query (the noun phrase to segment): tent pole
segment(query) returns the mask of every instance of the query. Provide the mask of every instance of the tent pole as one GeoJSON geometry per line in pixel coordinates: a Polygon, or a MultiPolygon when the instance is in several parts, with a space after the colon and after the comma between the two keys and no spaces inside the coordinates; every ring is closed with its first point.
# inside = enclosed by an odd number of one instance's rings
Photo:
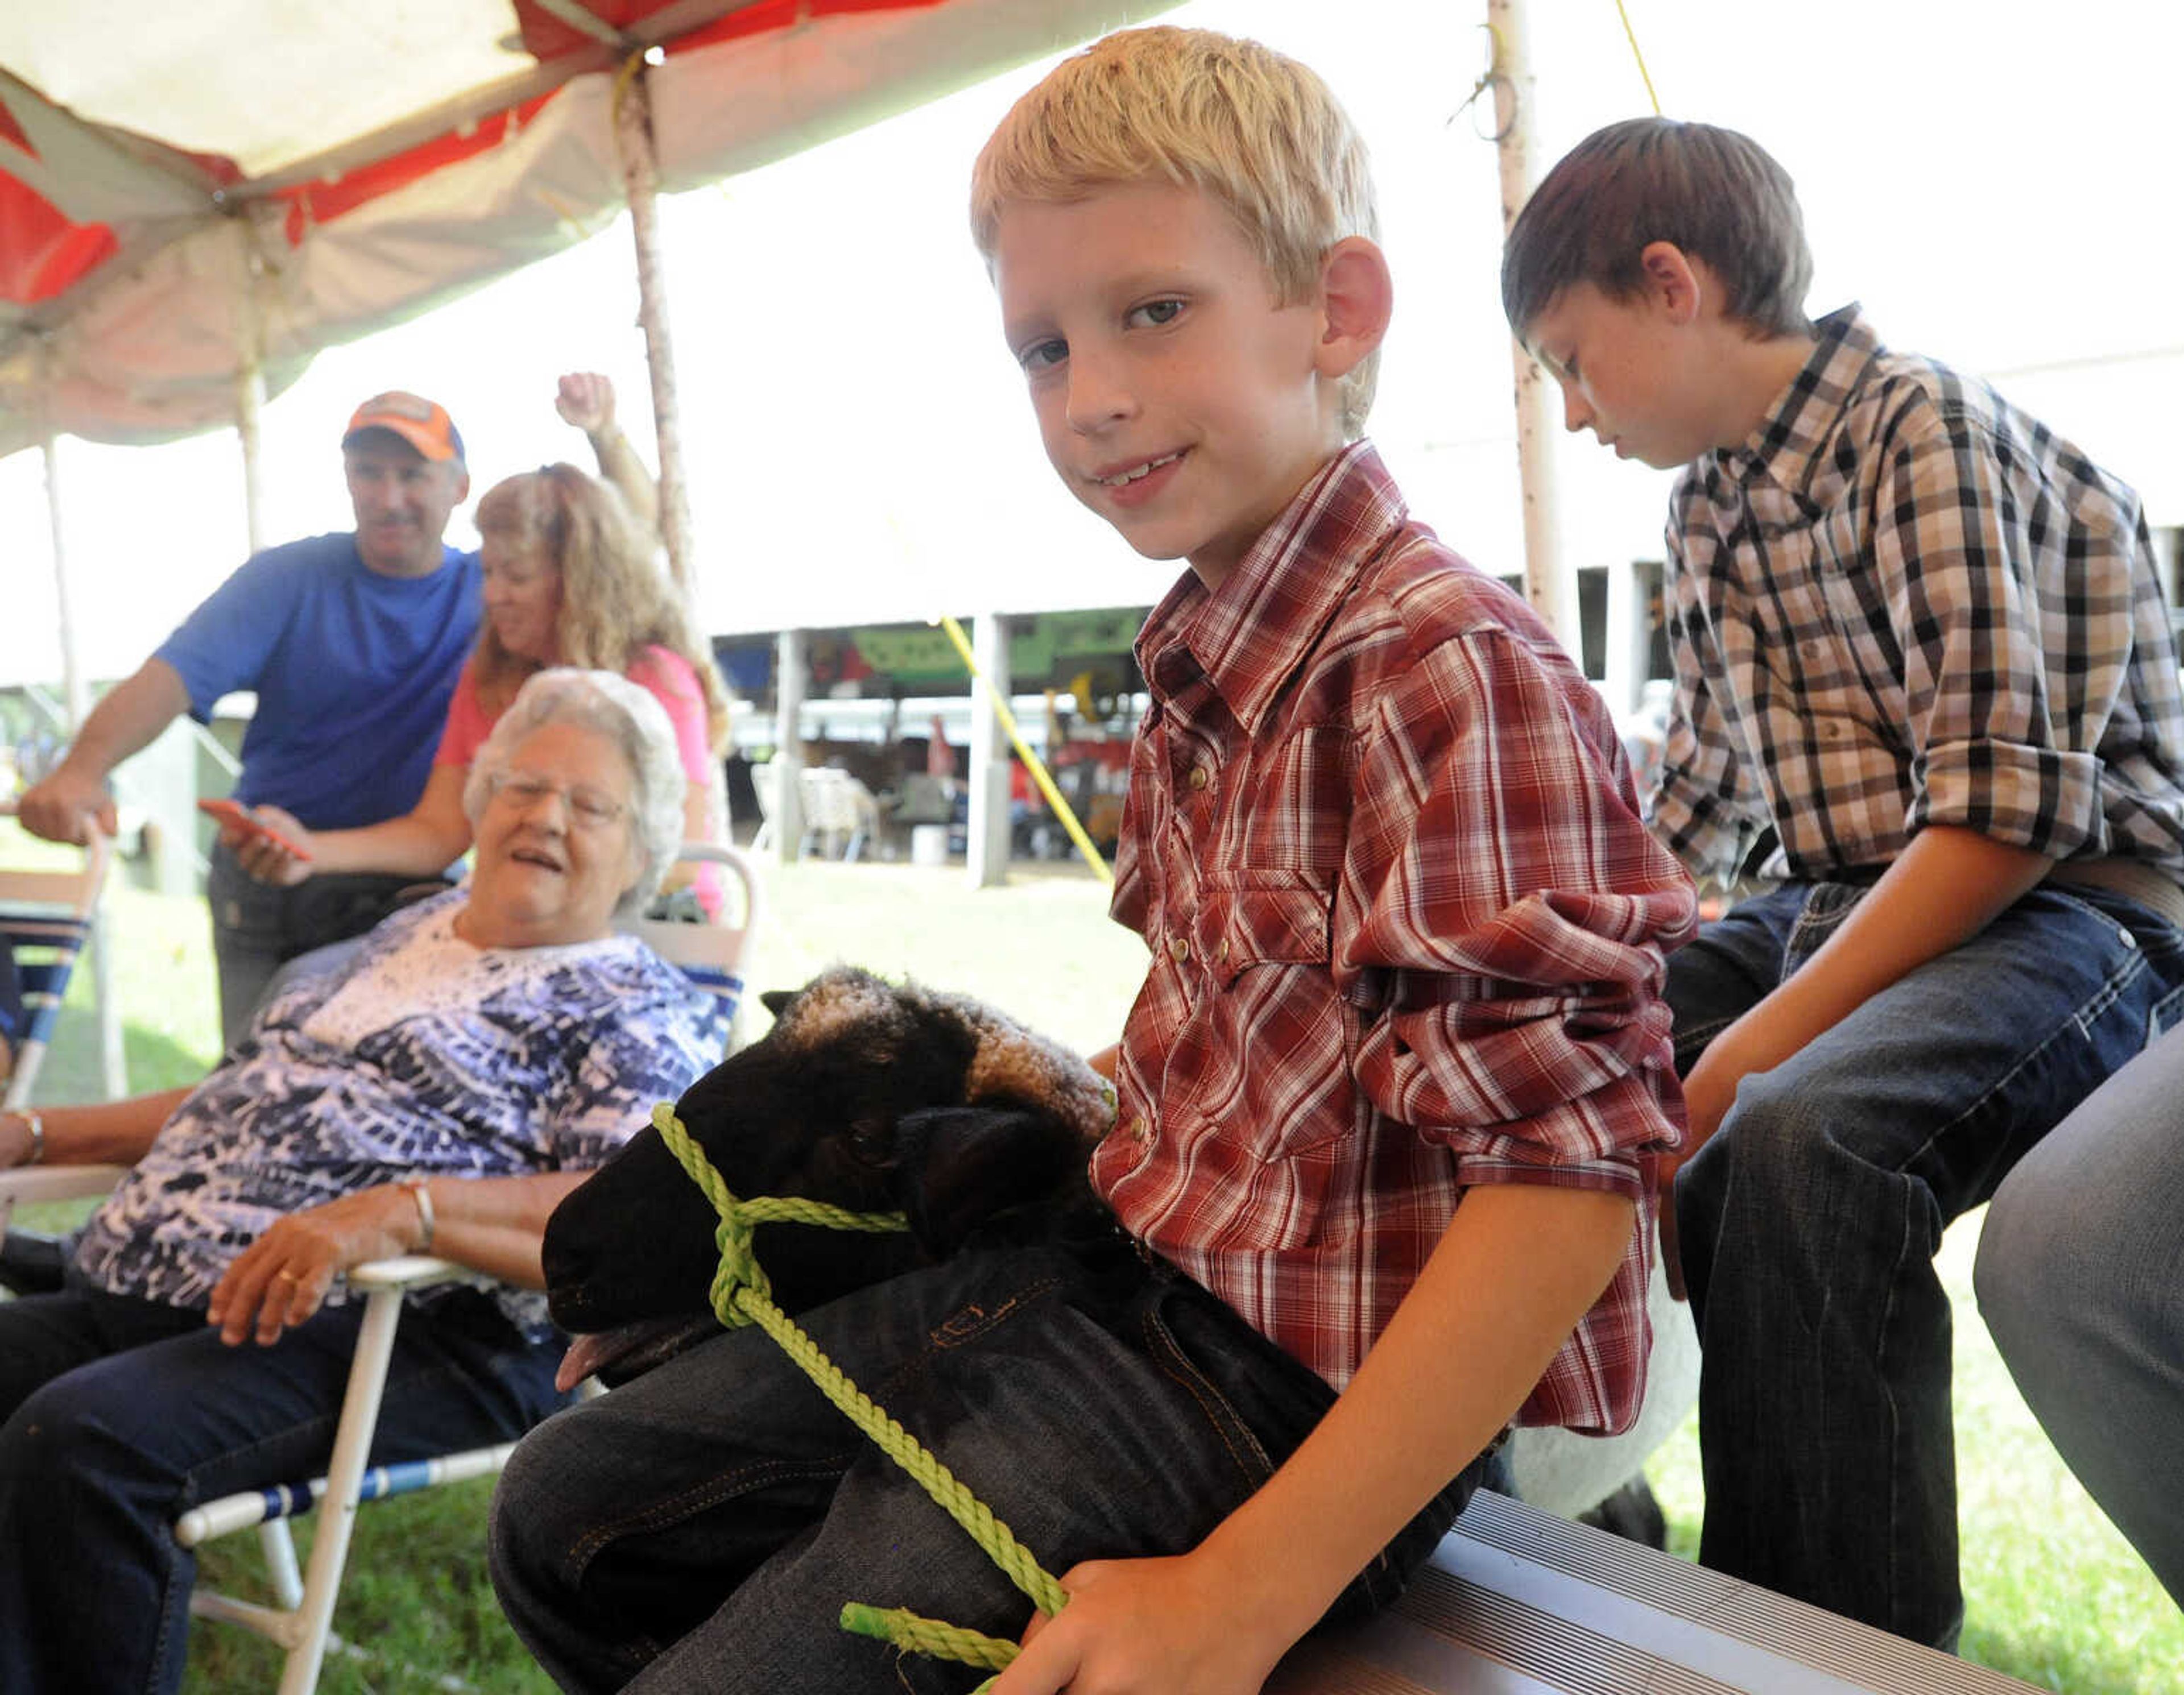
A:
{"type": "MultiPolygon", "coordinates": [[[[56,436],[51,421],[49,356],[47,380],[41,391],[41,443],[55,583],[64,693],[71,734],[81,730],[89,711],[88,687],[81,666],[70,597],[56,436]]],[[[89,944],[103,1084],[108,1100],[126,1097],[128,1086],[118,1000],[113,980],[113,948],[104,923],[96,924],[89,944]]]]}
{"type": "Polygon", "coordinates": [[[1007,881],[1011,834],[1010,745],[1000,725],[999,703],[1006,703],[1014,689],[1009,670],[1008,625],[1003,615],[989,611],[976,619],[973,630],[974,655],[968,774],[969,793],[966,862],[968,885],[974,889],[1002,886],[1007,881]]]}
{"type": "Polygon", "coordinates": [[[42,429],[41,444],[54,576],[64,697],[71,734],[81,728],[89,709],[87,685],[82,672],[70,595],[56,437],[48,421],[42,429]]]}
{"type": "Polygon", "coordinates": [[[800,729],[808,666],[806,632],[800,629],[781,631],[777,637],[775,671],[777,708],[776,748],[772,763],[774,779],[774,809],[769,817],[773,849],[779,864],[788,864],[800,860],[805,826],[801,798],[802,747],[800,729]]]}
{"type": "Polygon", "coordinates": [[[248,549],[252,557],[263,550],[260,416],[265,397],[262,325],[257,292],[258,269],[248,220],[237,219],[235,225],[243,247],[242,285],[238,304],[237,329],[239,357],[235,393],[236,426],[242,462],[248,549]]]}
{"type": "Polygon", "coordinates": [[[612,127],[631,214],[639,297],[639,321],[645,337],[657,437],[660,532],[673,577],[694,607],[694,563],[692,530],[682,450],[676,377],[656,208],[657,175],[646,61],[642,53],[632,55],[616,80],[612,127]]]}
{"type": "MultiPolygon", "coordinates": [[[[1517,440],[1523,504],[1526,594],[1532,605],[1568,652],[1581,659],[1583,644],[1577,598],[1563,558],[1555,486],[1555,422],[1551,396],[1544,375],[1524,347],[1513,340],[1517,440]]],[[[1533,123],[1535,81],[1529,68],[1522,0],[1487,0],[1487,28],[1493,42],[1492,83],[1504,236],[1508,232],[1532,186],[1528,159],[1533,123]]]]}

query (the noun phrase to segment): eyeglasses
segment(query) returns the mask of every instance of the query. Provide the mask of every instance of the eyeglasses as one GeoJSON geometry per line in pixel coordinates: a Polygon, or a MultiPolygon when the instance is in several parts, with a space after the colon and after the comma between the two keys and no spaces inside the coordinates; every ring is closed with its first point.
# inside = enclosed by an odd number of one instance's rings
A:
{"type": "Polygon", "coordinates": [[[526,812],[549,796],[563,798],[572,822],[579,828],[591,830],[604,829],[632,809],[629,804],[588,786],[560,785],[527,773],[505,770],[493,773],[487,781],[492,800],[526,812]]]}

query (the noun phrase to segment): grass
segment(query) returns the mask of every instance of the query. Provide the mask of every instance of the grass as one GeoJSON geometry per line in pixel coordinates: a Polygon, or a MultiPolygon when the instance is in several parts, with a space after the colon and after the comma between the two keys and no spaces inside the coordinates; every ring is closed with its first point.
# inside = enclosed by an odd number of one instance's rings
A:
{"type": "MultiPolygon", "coordinates": [[[[1958,1315],[1956,1380],[1967,1658],[2064,1695],[2152,1695],[2173,1689],[2184,1659],[2184,1618],[2062,1464],[2018,1397],[1980,1321],[1970,1293],[1976,1215],[1950,1231],[1941,1263],[1958,1315]]],[[[1019,868],[1005,889],[971,893],[959,870],[809,863],[767,874],[769,909],[751,976],[755,986],[792,986],[836,959],[916,976],[991,998],[1058,1037],[1088,1049],[1113,1039],[1143,965],[1141,944],[1106,920],[1101,890],[1082,873],[1019,868]]],[[[322,1689],[394,1695],[442,1690],[451,1675],[471,1690],[545,1694],[551,1689],[502,1622],[483,1573],[481,1531],[491,1485],[479,1482],[378,1505],[361,1514],[336,1627],[365,1651],[329,1661],[322,1689]]],[[[110,911],[132,1086],[144,1090],[192,1081],[213,1059],[218,1023],[203,907],[120,888],[110,911]]],[[[187,1695],[265,1688],[276,1679],[278,1657],[267,1645],[226,1626],[194,1625],[187,1695]]],[[[1659,1451],[1650,1474],[1670,1520],[1673,1551],[1695,1554],[1702,1502],[1695,1421],[1659,1451]]],[[[39,1094],[47,1101],[95,1098],[98,1076],[90,1017],[81,1010],[66,1016],[39,1094]]],[[[252,1538],[233,1537],[207,1553],[209,1580],[253,1593],[259,1568],[252,1538]]],[[[0,863],[22,864],[21,843],[0,834],[0,863]]],[[[70,1003],[87,999],[88,972],[78,972],[70,1003]]]]}

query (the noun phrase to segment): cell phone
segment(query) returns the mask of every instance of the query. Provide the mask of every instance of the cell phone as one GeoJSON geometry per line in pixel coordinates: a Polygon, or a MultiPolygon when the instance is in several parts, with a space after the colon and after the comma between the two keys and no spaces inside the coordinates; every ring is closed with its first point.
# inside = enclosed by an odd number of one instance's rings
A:
{"type": "Polygon", "coordinates": [[[198,809],[224,825],[231,825],[240,829],[247,834],[265,837],[299,859],[308,861],[312,857],[307,851],[260,820],[237,803],[224,799],[201,799],[198,803],[198,809]]]}

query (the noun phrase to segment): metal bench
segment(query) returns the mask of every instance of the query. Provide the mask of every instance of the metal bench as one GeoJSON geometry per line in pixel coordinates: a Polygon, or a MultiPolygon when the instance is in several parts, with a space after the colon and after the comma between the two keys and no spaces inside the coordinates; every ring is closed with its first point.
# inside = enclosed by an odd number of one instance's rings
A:
{"type": "Polygon", "coordinates": [[[2032,1686],[1487,1491],[1479,1493],[1400,1603],[1363,1626],[1313,1637],[1289,1655],[1267,1687],[1267,1695],[1723,1695],[1729,1691],[1773,1695],[2021,1695],[2032,1686]]]}

